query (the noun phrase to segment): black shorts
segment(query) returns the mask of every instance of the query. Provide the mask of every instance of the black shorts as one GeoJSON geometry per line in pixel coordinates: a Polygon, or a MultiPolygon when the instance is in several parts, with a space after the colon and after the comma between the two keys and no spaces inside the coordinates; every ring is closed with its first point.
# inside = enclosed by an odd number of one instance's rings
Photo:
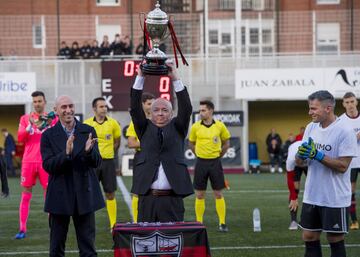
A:
{"type": "Polygon", "coordinates": [[[301,218],[299,225],[302,229],[311,231],[335,233],[348,233],[348,228],[349,222],[348,224],[349,211],[347,207],[339,208],[335,208],[325,207],[303,203],[302,207],[301,218]]]}
{"type": "Polygon", "coordinates": [[[350,179],[351,183],[355,183],[357,181],[358,173],[360,172],[360,168],[352,168],[351,171],[351,175],[350,179]]]}
{"type": "Polygon", "coordinates": [[[116,171],[114,159],[103,159],[101,164],[96,171],[97,176],[102,185],[103,189],[105,193],[112,193],[116,191],[117,186],[116,175],[116,171]]]}
{"type": "Polygon", "coordinates": [[[225,183],[223,170],[220,158],[212,159],[207,159],[197,158],[194,173],[194,180],[193,184],[195,190],[199,190],[204,191],[207,187],[207,182],[210,178],[211,185],[213,190],[221,190],[225,188],[225,183]]]}
{"type": "Polygon", "coordinates": [[[305,167],[295,166],[294,171],[295,175],[294,176],[294,182],[299,182],[301,179],[302,173],[304,173],[306,177],[307,173],[307,167],[305,167]]]}

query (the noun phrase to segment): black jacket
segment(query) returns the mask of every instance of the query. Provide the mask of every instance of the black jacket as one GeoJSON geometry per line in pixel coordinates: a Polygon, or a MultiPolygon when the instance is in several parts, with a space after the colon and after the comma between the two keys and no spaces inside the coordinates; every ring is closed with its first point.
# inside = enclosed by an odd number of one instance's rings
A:
{"type": "Polygon", "coordinates": [[[6,136],[5,140],[4,145],[5,154],[7,155],[11,155],[13,151],[16,151],[16,146],[15,141],[12,135],[10,133],[6,136]]]}
{"type": "Polygon", "coordinates": [[[43,167],[49,174],[49,179],[45,203],[45,212],[62,215],[73,215],[77,213],[81,215],[95,211],[105,206],[102,194],[95,170],[101,164],[101,157],[96,143],[88,155],[85,152],[85,144],[90,133],[96,138],[96,132],[92,127],[78,122],[76,123],[73,153],[70,158],[66,154],[66,146],[67,136],[59,120],[55,126],[45,131],[41,138],[41,153],[43,161],[43,167]]]}
{"type": "Polygon", "coordinates": [[[166,176],[175,194],[185,197],[193,193],[193,189],[191,181],[184,158],[184,140],[187,134],[192,108],[189,96],[186,89],[177,93],[178,104],[179,108],[177,117],[173,118],[166,126],[162,128],[163,139],[161,144],[158,136],[159,128],[146,118],[142,108],[141,100],[142,90],[131,89],[131,108],[130,112],[136,132],[139,138],[141,151],[137,153],[134,162],[136,171],[134,174],[132,192],[136,194],[143,195],[147,193],[151,186],[157,173],[161,161],[166,175],[166,176]]]}

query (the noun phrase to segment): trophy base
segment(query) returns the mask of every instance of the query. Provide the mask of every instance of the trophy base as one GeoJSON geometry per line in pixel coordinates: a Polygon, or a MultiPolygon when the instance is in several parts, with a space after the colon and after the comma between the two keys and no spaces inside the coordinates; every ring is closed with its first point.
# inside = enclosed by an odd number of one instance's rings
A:
{"type": "Polygon", "coordinates": [[[168,73],[168,66],[167,66],[164,64],[161,65],[157,63],[150,64],[146,63],[145,64],[141,64],[140,67],[143,73],[143,74],[148,75],[167,75],[168,73]]]}
{"type": "Polygon", "coordinates": [[[140,67],[142,71],[145,75],[167,75],[169,69],[165,64],[166,59],[167,61],[167,57],[160,49],[156,48],[155,48],[150,51],[147,54],[144,58],[146,62],[141,64],[140,67]]]}

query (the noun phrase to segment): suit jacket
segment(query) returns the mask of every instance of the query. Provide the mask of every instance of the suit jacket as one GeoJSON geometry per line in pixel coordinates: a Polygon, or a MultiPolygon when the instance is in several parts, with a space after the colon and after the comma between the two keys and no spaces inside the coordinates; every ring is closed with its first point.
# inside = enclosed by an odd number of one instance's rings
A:
{"type": "Polygon", "coordinates": [[[10,155],[11,155],[12,152],[16,150],[16,146],[15,141],[12,135],[10,133],[6,136],[5,140],[4,145],[5,154],[10,155]]]}
{"type": "Polygon", "coordinates": [[[49,179],[45,203],[45,212],[62,215],[73,215],[77,213],[81,215],[95,211],[105,206],[102,194],[95,170],[101,164],[101,157],[96,143],[93,148],[89,153],[85,153],[85,144],[88,138],[89,132],[96,138],[96,133],[94,128],[76,121],[74,147],[71,157],[66,155],[66,146],[67,136],[59,120],[55,126],[45,131],[42,136],[41,141],[41,153],[43,161],[43,167],[49,174],[49,179]]]}
{"type": "Polygon", "coordinates": [[[162,128],[162,145],[159,139],[159,128],[147,119],[142,109],[141,98],[142,90],[131,89],[131,108],[130,112],[136,132],[140,140],[140,145],[141,151],[136,154],[134,161],[134,169],[135,171],[133,181],[132,192],[136,194],[143,195],[147,193],[151,186],[154,180],[161,162],[168,180],[175,194],[179,195],[184,197],[193,193],[193,189],[191,181],[184,158],[184,140],[187,134],[192,108],[189,96],[186,89],[176,93],[178,101],[178,115],[170,121],[167,125],[162,128]]]}

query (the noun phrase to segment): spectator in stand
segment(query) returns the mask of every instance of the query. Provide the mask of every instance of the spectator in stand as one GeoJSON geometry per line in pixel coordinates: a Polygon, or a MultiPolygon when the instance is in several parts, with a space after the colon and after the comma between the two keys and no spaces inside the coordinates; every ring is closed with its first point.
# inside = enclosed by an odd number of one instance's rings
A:
{"type": "Polygon", "coordinates": [[[101,49],[98,44],[98,41],[97,40],[93,40],[92,46],[91,49],[91,53],[90,58],[92,59],[96,59],[100,58],[101,53],[101,49]]]}
{"type": "Polygon", "coordinates": [[[8,170],[9,175],[14,176],[16,175],[14,166],[13,165],[13,157],[15,156],[16,150],[16,146],[15,141],[13,137],[8,131],[6,128],[4,128],[1,130],[5,140],[4,142],[4,146],[6,162],[7,172],[8,170]]]}
{"type": "MultiPolygon", "coordinates": [[[[70,64],[69,63],[71,70],[71,74],[70,74],[74,84],[78,84],[79,82],[79,76],[80,68],[78,64],[79,63],[74,62],[70,64]]],[[[72,42],[71,55],[70,59],[82,59],[81,52],[77,41],[72,42]]]]}
{"type": "Polygon", "coordinates": [[[295,138],[293,134],[294,133],[289,133],[288,138],[285,142],[282,147],[283,158],[281,159],[284,161],[286,161],[288,154],[288,150],[290,145],[295,142],[295,138]]]}
{"type": "Polygon", "coordinates": [[[135,54],[139,55],[143,55],[143,47],[144,49],[143,41],[143,37],[141,37],[139,41],[140,42],[136,48],[135,53],[135,54]]]}
{"type": "Polygon", "coordinates": [[[301,141],[303,137],[305,131],[305,127],[301,126],[303,127],[300,127],[300,132],[297,136],[296,134],[295,141],[301,141]]]}
{"type": "Polygon", "coordinates": [[[91,55],[91,47],[88,41],[86,39],[83,44],[83,45],[80,50],[82,58],[85,59],[89,59],[91,55]]]}
{"type": "Polygon", "coordinates": [[[60,48],[58,53],[57,56],[61,59],[69,59],[71,56],[71,49],[68,47],[66,42],[64,41],[62,41],[61,44],[61,48],[60,48]]]}
{"type": "Polygon", "coordinates": [[[72,44],[71,53],[71,59],[82,59],[81,54],[81,53],[78,42],[76,41],[75,40],[72,44]]]}
{"type": "Polygon", "coordinates": [[[125,45],[119,34],[116,34],[115,37],[115,39],[111,45],[111,49],[114,56],[122,55],[124,51],[124,45],[125,45]]]}
{"type": "Polygon", "coordinates": [[[1,187],[1,197],[3,198],[7,198],[9,195],[9,190],[7,176],[7,170],[6,166],[5,153],[4,149],[0,147],[0,169],[1,187]]]}
{"type": "MultiPolygon", "coordinates": [[[[69,63],[60,62],[58,63],[59,71],[60,84],[69,84],[71,71],[71,65],[69,65],[69,63]]],[[[71,58],[71,49],[68,47],[66,42],[64,41],[61,42],[61,47],[57,55],[59,59],[61,59],[66,60],[71,58]]]]}
{"type": "Polygon", "coordinates": [[[281,166],[282,162],[281,157],[281,149],[282,141],[280,135],[276,132],[275,128],[272,128],[266,139],[267,150],[269,155],[270,163],[270,172],[273,173],[275,172],[275,163],[279,164],[278,165],[278,171],[280,174],[283,170],[281,166]]]}
{"type": "Polygon", "coordinates": [[[104,35],[103,37],[103,41],[100,46],[100,55],[103,56],[107,56],[111,55],[111,46],[107,35],[104,35]]]}
{"type": "Polygon", "coordinates": [[[124,38],[123,42],[124,44],[123,50],[123,54],[127,55],[131,55],[132,54],[133,46],[132,42],[129,36],[127,34],[124,38]]]}

